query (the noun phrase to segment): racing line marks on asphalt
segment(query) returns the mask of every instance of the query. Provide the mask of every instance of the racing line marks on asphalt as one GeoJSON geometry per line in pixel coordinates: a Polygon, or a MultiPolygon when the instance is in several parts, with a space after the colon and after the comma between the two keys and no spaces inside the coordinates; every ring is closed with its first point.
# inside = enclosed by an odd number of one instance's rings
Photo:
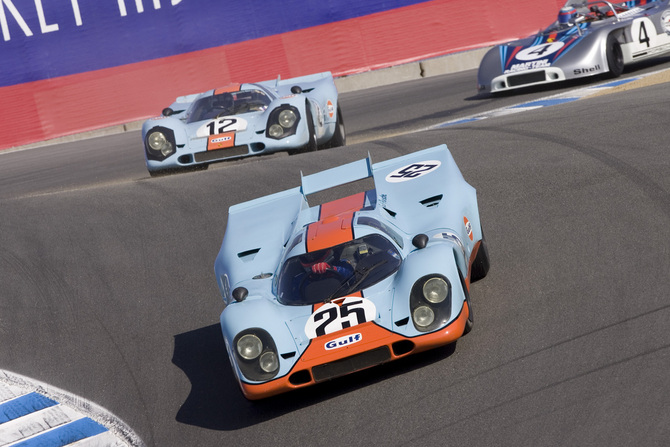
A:
{"type": "Polygon", "coordinates": [[[648,78],[660,78],[660,81],[647,83],[647,85],[662,82],[668,82],[670,73],[670,70],[662,70],[634,77],[617,80],[598,85],[586,87],[536,100],[492,110],[487,112],[460,119],[450,121],[432,126],[423,130],[432,130],[496,117],[508,115],[571,102],[587,97],[607,93],[613,93],[620,90],[622,86],[638,81],[648,78]]]}
{"type": "Polygon", "coordinates": [[[145,445],[135,433],[118,418],[100,407],[77,396],[71,395],[44,384],[0,369],[0,446],[13,447],[60,446],[93,447],[141,447],[145,445]]]}

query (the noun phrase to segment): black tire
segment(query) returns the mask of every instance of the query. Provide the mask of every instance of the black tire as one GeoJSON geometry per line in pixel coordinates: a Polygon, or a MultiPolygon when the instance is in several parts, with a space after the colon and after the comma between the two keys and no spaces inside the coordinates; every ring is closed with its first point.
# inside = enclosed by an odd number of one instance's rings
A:
{"type": "Polygon", "coordinates": [[[459,275],[464,292],[469,313],[464,329],[463,336],[467,335],[472,329],[474,324],[474,316],[468,289],[467,288],[464,280],[459,270],[459,275]]]}
{"type": "Polygon", "coordinates": [[[623,73],[624,67],[623,53],[622,52],[621,46],[614,34],[610,34],[607,39],[606,48],[606,54],[609,71],[609,77],[613,78],[617,78],[623,73]]]}
{"type": "Polygon", "coordinates": [[[300,152],[313,152],[318,150],[317,138],[315,132],[313,119],[309,102],[306,107],[306,115],[307,115],[306,119],[309,133],[309,139],[307,144],[303,148],[300,152]]]}
{"type": "Polygon", "coordinates": [[[481,243],[474,261],[472,264],[470,274],[470,283],[473,283],[477,281],[486,277],[490,267],[490,263],[488,251],[485,239],[483,235],[482,237],[481,243]]]}
{"type": "Polygon", "coordinates": [[[346,144],[346,134],[344,122],[342,112],[338,103],[337,111],[337,115],[336,128],[333,137],[324,146],[324,148],[331,148],[345,146],[346,144]]]}

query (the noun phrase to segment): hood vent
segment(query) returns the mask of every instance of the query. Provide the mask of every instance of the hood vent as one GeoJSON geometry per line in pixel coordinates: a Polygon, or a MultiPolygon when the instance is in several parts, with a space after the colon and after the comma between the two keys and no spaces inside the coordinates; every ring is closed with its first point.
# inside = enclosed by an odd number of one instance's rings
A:
{"type": "Polygon", "coordinates": [[[432,207],[436,207],[440,202],[442,200],[443,196],[442,194],[438,194],[440,195],[433,196],[420,201],[420,203],[428,208],[432,207]]]}
{"type": "Polygon", "coordinates": [[[253,261],[256,255],[260,250],[260,248],[256,248],[238,253],[238,257],[244,262],[248,262],[253,261]]]}

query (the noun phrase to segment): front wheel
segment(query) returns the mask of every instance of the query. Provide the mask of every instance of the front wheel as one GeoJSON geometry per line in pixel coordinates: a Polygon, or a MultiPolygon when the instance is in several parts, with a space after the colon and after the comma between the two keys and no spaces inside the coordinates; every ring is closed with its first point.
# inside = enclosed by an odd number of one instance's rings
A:
{"type": "Polygon", "coordinates": [[[308,130],[308,141],[307,145],[303,148],[302,152],[313,152],[318,150],[317,138],[315,132],[314,123],[311,111],[311,107],[308,105],[306,108],[306,113],[307,117],[306,118],[308,130]]]}
{"type": "Polygon", "coordinates": [[[342,112],[338,103],[337,111],[337,115],[336,128],[332,138],[324,146],[324,148],[331,148],[338,147],[346,145],[346,134],[344,122],[342,112]]]}
{"type": "Polygon", "coordinates": [[[472,264],[470,274],[470,282],[473,283],[485,277],[489,271],[490,265],[489,255],[484,236],[482,235],[482,239],[477,252],[475,259],[472,264]]]}
{"type": "Polygon", "coordinates": [[[619,77],[623,73],[624,65],[623,55],[620,43],[614,35],[610,34],[607,39],[606,54],[609,70],[609,76],[613,78],[619,77]]]}

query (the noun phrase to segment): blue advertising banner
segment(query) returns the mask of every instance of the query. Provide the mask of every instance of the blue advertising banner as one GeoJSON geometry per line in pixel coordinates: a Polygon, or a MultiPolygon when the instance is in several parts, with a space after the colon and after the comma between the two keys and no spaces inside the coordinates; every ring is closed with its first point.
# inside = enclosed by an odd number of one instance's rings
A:
{"type": "Polygon", "coordinates": [[[215,0],[0,0],[0,25],[2,37],[0,41],[0,87],[102,69],[245,41],[358,17],[424,2],[428,0],[288,0],[278,1],[256,0],[233,1],[215,0]]]}

